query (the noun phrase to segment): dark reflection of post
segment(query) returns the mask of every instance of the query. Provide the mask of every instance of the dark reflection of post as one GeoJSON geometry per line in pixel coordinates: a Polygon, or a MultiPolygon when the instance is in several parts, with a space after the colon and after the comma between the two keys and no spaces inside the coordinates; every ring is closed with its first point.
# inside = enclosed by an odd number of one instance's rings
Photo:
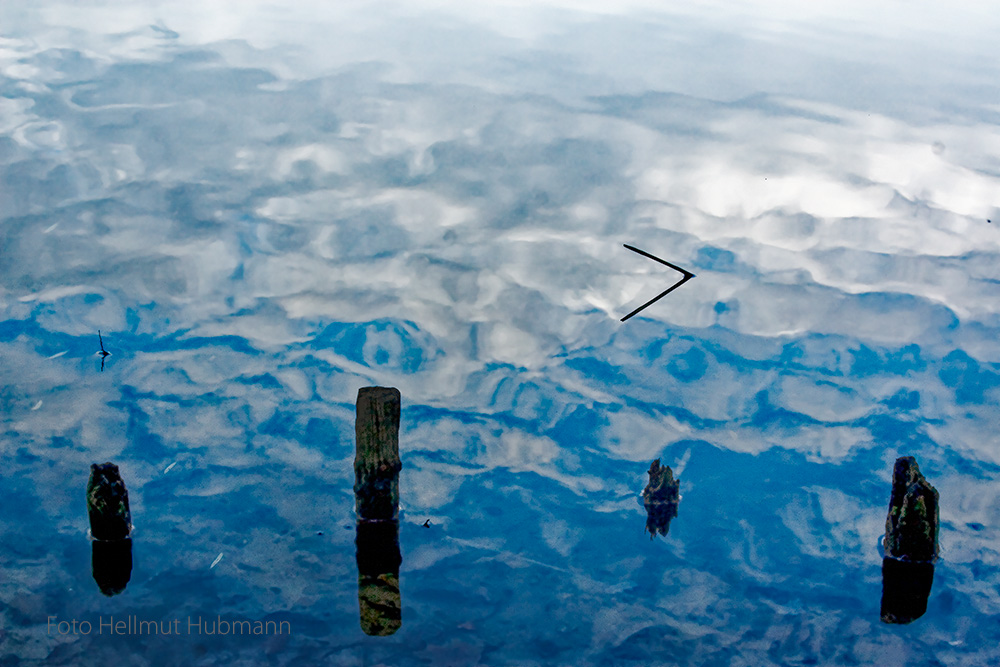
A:
{"type": "Polygon", "coordinates": [[[655,459],[648,470],[649,481],[642,494],[647,515],[646,529],[650,534],[651,539],[658,534],[667,536],[671,520],[677,516],[679,499],[679,479],[675,480],[672,471],[669,466],[661,466],[660,459],[655,459]]]}
{"type": "Polygon", "coordinates": [[[912,562],[902,561],[884,557],[882,566],[883,588],[880,613],[882,622],[896,624],[907,624],[920,617],[925,613],[934,575],[934,564],[929,562],[912,562]]]}
{"type": "Polygon", "coordinates": [[[130,579],[132,568],[132,541],[130,537],[132,526],[127,490],[116,465],[110,462],[102,464],[92,464],[87,490],[87,502],[92,538],[92,574],[102,593],[110,597],[124,591],[130,579]]]}
{"type": "Polygon", "coordinates": [[[907,624],[925,614],[933,580],[934,566],[938,553],[939,514],[937,490],[926,481],[913,457],[902,457],[897,459],[894,466],[891,496],[884,541],[885,556],[882,561],[883,591],[881,603],[881,620],[886,623],[907,624]]]}
{"type": "Polygon", "coordinates": [[[401,597],[398,578],[401,561],[401,554],[398,541],[398,521],[367,522],[359,521],[357,527],[357,539],[358,590],[361,627],[366,634],[376,636],[393,635],[401,626],[401,597]]]}
{"type": "Polygon", "coordinates": [[[132,541],[129,537],[125,539],[113,541],[99,540],[92,540],[92,569],[93,577],[103,594],[109,597],[123,592],[130,580],[132,568],[132,541]]]}
{"type": "Polygon", "coordinates": [[[401,399],[398,389],[382,387],[364,387],[359,390],[356,406],[356,426],[355,490],[357,522],[356,546],[357,550],[359,611],[361,628],[367,635],[382,636],[391,635],[401,627],[401,596],[399,586],[399,572],[401,560],[398,538],[398,477],[401,466],[398,445],[401,399]]]}

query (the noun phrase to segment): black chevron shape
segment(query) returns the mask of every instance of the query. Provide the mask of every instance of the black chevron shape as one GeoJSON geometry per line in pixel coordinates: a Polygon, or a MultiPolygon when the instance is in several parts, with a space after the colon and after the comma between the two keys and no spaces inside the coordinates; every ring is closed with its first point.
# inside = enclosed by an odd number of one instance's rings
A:
{"type": "Polygon", "coordinates": [[[101,349],[99,353],[101,355],[102,361],[101,368],[101,372],[103,372],[105,364],[105,360],[107,356],[110,356],[110,353],[106,351],[103,345],[103,339],[99,329],[99,341],[101,349]]]}
{"type": "Polygon", "coordinates": [[[627,244],[623,244],[626,248],[663,264],[683,274],[683,278],[669,288],[630,313],[621,319],[622,323],[665,296],[682,285],[687,281],[696,275],[680,267],[652,255],[644,251],[627,244]]]}

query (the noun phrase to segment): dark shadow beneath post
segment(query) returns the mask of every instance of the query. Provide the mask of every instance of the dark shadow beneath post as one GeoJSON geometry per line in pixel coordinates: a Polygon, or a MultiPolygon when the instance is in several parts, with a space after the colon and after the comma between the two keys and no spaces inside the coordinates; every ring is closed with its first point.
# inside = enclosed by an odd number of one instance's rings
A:
{"type": "Polygon", "coordinates": [[[886,623],[899,624],[907,624],[920,617],[926,612],[927,604],[933,581],[934,565],[929,562],[911,562],[901,561],[891,558],[884,558],[882,567],[883,583],[883,591],[881,603],[881,620],[886,623]]]}
{"type": "Polygon", "coordinates": [[[361,628],[367,634],[373,636],[386,636],[395,633],[401,626],[401,597],[399,585],[399,571],[402,559],[398,541],[398,521],[379,521],[375,522],[358,522],[356,536],[358,576],[358,592],[361,628]]]}
{"type": "Polygon", "coordinates": [[[124,591],[130,580],[132,568],[132,540],[129,538],[121,540],[92,540],[92,574],[102,593],[107,596],[114,596],[124,591]]]}

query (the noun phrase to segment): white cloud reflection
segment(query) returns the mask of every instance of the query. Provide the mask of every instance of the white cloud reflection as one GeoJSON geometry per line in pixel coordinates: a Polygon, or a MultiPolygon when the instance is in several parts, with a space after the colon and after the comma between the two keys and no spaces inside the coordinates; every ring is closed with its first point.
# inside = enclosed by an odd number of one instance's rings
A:
{"type": "MultiPolygon", "coordinates": [[[[671,8],[636,1],[613,10],[586,3],[461,5],[443,2],[376,13],[368,3],[48,3],[0,9],[0,352],[5,461],[11,469],[52,485],[98,458],[129,461],[139,503],[166,502],[157,481],[169,464],[176,495],[220,503],[240,492],[253,500],[231,515],[271,508],[295,529],[310,532],[324,521],[308,490],[321,487],[347,513],[355,391],[362,384],[396,385],[404,396],[405,508],[449,529],[471,515],[501,531],[473,564],[533,590],[531,562],[564,574],[559,595],[623,594],[597,610],[586,665],[626,659],[627,649],[674,637],[695,665],[728,655],[736,637],[761,665],[770,651],[832,661],[838,631],[855,663],[879,663],[892,637],[802,612],[765,525],[722,522],[699,497],[740,482],[739,466],[873,464],[860,488],[811,481],[798,496],[775,490],[773,526],[801,557],[859,565],[869,559],[882,520],[869,510],[895,455],[916,451],[939,483],[959,602],[993,614],[998,597],[976,588],[976,560],[986,561],[995,580],[993,472],[998,372],[997,258],[1000,253],[1000,117],[991,93],[996,76],[996,13],[922,5],[924,12],[836,3],[742,3],[724,18],[719,5],[671,8]],[[647,556],[626,563],[594,546],[580,522],[642,521],[638,494],[649,459],[685,455],[685,514],[722,535],[718,553],[679,518],[670,535],[676,574],[649,579],[647,556]],[[674,282],[678,275],[621,247],[626,241],[685,267],[698,277],[624,325],[617,319],[674,282]],[[742,609],[733,601],[748,592],[734,573],[767,591],[762,606],[742,609]],[[266,475],[287,474],[291,497],[271,498],[266,475]],[[112,352],[102,375],[93,355],[97,328],[112,352]],[[644,600],[645,585],[667,597],[644,600]],[[791,637],[815,636],[813,649],[791,637]]],[[[225,549],[232,568],[246,570],[263,590],[298,563],[323,574],[316,556],[255,532],[233,548],[218,518],[185,525],[181,506],[172,505],[161,527],[184,525],[198,559],[225,549]]],[[[74,525],[67,491],[43,499],[40,510],[61,529],[74,525]]],[[[410,565],[418,571],[447,567],[460,550],[422,547],[410,565]]],[[[289,606],[306,593],[300,582],[267,598],[289,606]]],[[[872,582],[858,580],[842,593],[853,602],[869,595],[872,582]]],[[[929,644],[966,633],[942,620],[929,644]]],[[[44,658],[25,629],[21,655],[44,658]]]]}

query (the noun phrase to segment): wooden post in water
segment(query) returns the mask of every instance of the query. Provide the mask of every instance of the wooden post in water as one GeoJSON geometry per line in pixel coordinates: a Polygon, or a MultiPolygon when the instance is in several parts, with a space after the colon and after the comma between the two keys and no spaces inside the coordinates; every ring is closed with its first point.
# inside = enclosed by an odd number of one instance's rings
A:
{"type": "Polygon", "coordinates": [[[938,537],[940,524],[938,491],[926,480],[913,456],[898,457],[894,465],[890,503],[883,542],[884,549],[883,568],[883,594],[881,604],[881,619],[884,623],[903,624],[909,623],[925,614],[934,574],[934,565],[939,553],[938,537]]]}
{"type": "Polygon", "coordinates": [[[117,465],[108,462],[103,464],[92,464],[87,489],[87,504],[92,536],[98,540],[120,540],[128,538],[132,528],[128,494],[117,465]]]}
{"type": "Polygon", "coordinates": [[[401,626],[401,597],[399,587],[399,571],[401,560],[398,539],[398,478],[401,467],[398,440],[401,406],[400,392],[396,388],[378,387],[364,387],[359,390],[356,405],[356,427],[355,490],[357,525],[356,545],[357,549],[359,613],[362,630],[368,635],[385,636],[395,633],[401,626]]]}
{"type": "Polygon", "coordinates": [[[118,466],[110,462],[92,465],[86,493],[88,513],[93,537],[92,548],[92,570],[93,576],[104,595],[111,596],[121,593],[129,582],[132,569],[131,515],[127,490],[120,474],[118,466]]]}
{"type": "Polygon", "coordinates": [[[672,468],[660,465],[660,459],[655,459],[648,470],[649,481],[642,494],[647,515],[646,529],[649,533],[651,539],[658,534],[667,536],[671,520],[677,516],[679,499],[679,479],[674,480],[672,468]]]}
{"type": "Polygon", "coordinates": [[[916,562],[934,562],[938,555],[939,516],[938,511],[939,495],[936,489],[929,484],[921,472],[915,459],[911,456],[897,458],[894,467],[889,511],[887,516],[884,549],[887,557],[916,562]]]}
{"type": "Polygon", "coordinates": [[[355,486],[357,520],[393,520],[398,518],[398,475],[402,465],[399,456],[398,435],[401,407],[401,398],[398,389],[383,387],[364,387],[359,390],[356,405],[356,456],[354,464],[356,477],[355,486]]]}

